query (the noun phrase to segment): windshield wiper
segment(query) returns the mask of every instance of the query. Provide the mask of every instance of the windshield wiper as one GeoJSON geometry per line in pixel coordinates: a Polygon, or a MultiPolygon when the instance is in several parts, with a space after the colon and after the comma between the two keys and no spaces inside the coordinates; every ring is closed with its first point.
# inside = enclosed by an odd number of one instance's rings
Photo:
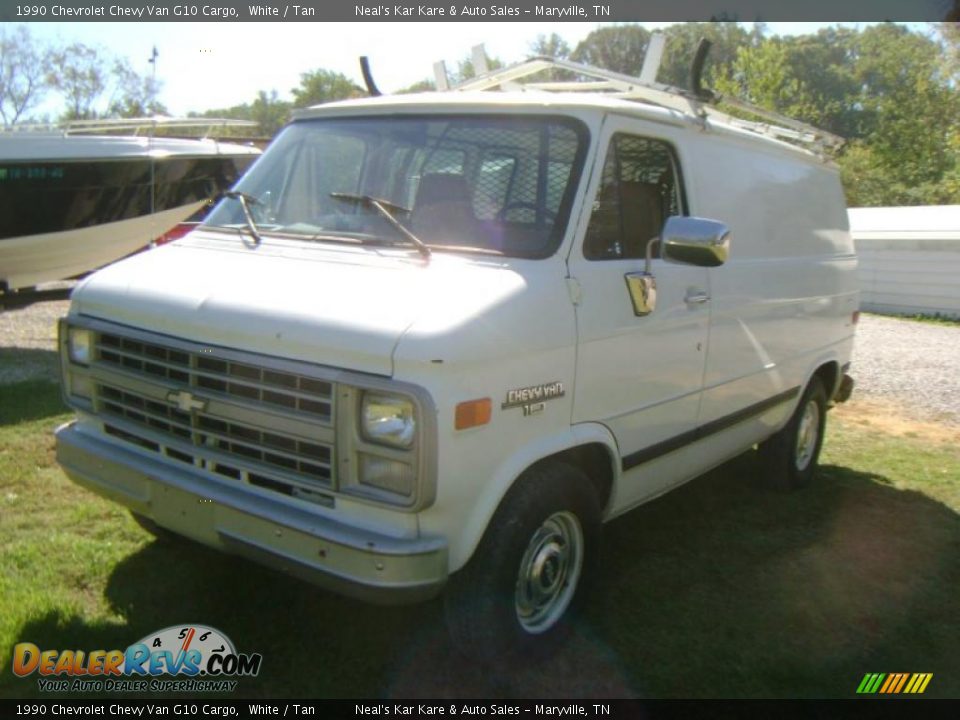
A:
{"type": "Polygon", "coordinates": [[[411,213],[410,209],[385,200],[366,195],[337,192],[331,192],[330,196],[336,199],[360,204],[366,207],[372,207],[376,210],[396,229],[410,241],[425,258],[430,259],[431,251],[427,245],[397,220],[393,212],[411,213]]]}
{"type": "Polygon", "coordinates": [[[253,204],[259,204],[259,200],[249,194],[238,191],[228,191],[223,194],[229,198],[237,200],[240,202],[247,227],[254,240],[256,245],[262,244],[262,237],[259,232],[257,225],[253,217],[249,206],[253,204]]]}

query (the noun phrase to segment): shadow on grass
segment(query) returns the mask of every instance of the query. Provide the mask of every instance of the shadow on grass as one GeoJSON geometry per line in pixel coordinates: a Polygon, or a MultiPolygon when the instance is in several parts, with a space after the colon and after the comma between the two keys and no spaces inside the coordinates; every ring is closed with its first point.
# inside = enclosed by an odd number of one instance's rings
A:
{"type": "Polygon", "coordinates": [[[30,380],[46,380],[50,382],[58,382],[60,373],[59,356],[55,350],[47,349],[0,346],[0,386],[30,380]]]}
{"type": "MultiPolygon", "coordinates": [[[[378,608],[339,598],[255,565],[185,542],[153,542],[117,565],[105,592],[126,625],[90,625],[75,617],[48,616],[24,625],[17,636],[49,648],[122,648],[153,631],[179,623],[207,623],[228,634],[241,652],[262,652],[264,659],[260,677],[240,681],[238,697],[452,698],[753,697],[851,697],[866,672],[933,672],[927,696],[950,697],[960,694],[957,651],[960,521],[956,513],[919,493],[894,489],[886,478],[826,465],[814,487],[786,495],[762,487],[755,453],[748,453],[714,472],[611,523],[606,529],[603,577],[567,644],[547,658],[481,667],[461,658],[445,637],[440,601],[404,608],[378,608]]],[[[35,693],[37,685],[8,675],[0,681],[16,692],[35,693]]]]}
{"type": "MultiPolygon", "coordinates": [[[[34,379],[7,385],[0,384],[0,426],[10,426],[25,422],[43,419],[69,411],[63,402],[60,386],[57,382],[45,379],[34,379]]],[[[40,353],[44,351],[28,351],[40,353]]]]}

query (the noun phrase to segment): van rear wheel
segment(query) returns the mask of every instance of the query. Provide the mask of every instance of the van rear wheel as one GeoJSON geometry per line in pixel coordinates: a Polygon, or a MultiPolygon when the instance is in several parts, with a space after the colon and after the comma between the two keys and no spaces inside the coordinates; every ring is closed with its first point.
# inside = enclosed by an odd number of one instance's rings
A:
{"type": "Polygon", "coordinates": [[[796,410],[786,426],[759,446],[759,452],[766,474],[775,486],[782,489],[794,489],[808,485],[816,474],[819,455],[825,434],[827,401],[824,386],[819,377],[814,376],[805,390],[796,410]]]}
{"type": "Polygon", "coordinates": [[[545,462],[528,470],[502,500],[470,562],[451,578],[445,598],[445,613],[449,632],[458,650],[481,661],[550,649],[569,632],[571,618],[578,610],[596,568],[600,530],[600,512],[595,492],[587,476],[579,469],[560,462],[545,462]]]}

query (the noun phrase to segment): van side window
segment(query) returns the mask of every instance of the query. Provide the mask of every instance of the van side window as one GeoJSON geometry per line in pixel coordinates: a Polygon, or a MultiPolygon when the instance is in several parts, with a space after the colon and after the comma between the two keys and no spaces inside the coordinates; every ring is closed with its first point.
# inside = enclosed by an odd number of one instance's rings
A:
{"type": "MultiPolygon", "coordinates": [[[[643,258],[649,241],[659,235],[667,217],[686,214],[683,205],[683,194],[679,180],[679,166],[671,146],[663,141],[631,135],[615,134],[611,140],[604,166],[599,189],[593,203],[591,216],[584,242],[584,256],[591,260],[643,258]]],[[[659,243],[654,248],[653,257],[659,257],[659,243]]]]}

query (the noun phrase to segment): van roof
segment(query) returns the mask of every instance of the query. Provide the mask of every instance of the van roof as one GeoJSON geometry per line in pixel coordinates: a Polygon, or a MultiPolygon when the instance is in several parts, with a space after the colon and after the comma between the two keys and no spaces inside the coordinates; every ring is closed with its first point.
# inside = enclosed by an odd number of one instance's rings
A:
{"type": "Polygon", "coordinates": [[[300,120],[340,116],[443,113],[499,113],[524,112],[568,114],[578,115],[614,113],[638,117],[654,122],[694,129],[706,129],[776,149],[786,150],[811,159],[819,156],[808,149],[782,140],[774,136],[752,131],[715,117],[700,117],[680,110],[620,98],[600,93],[555,92],[525,89],[520,91],[495,92],[472,90],[385,95],[332,102],[295,111],[293,119],[300,120]]]}
{"type": "MultiPolygon", "coordinates": [[[[397,96],[384,100],[373,100],[367,111],[378,112],[386,104],[392,111],[421,108],[425,104],[443,111],[451,106],[472,111],[522,107],[529,111],[534,106],[560,110],[576,108],[581,111],[622,113],[673,124],[694,124],[701,130],[723,130],[755,141],[759,138],[777,147],[796,149],[800,147],[823,160],[829,160],[832,152],[842,146],[843,138],[769,109],[732,97],[724,97],[700,85],[700,77],[710,43],[703,39],[698,47],[691,72],[691,90],[657,82],[656,77],[665,44],[664,35],[653,34],[638,77],[555,57],[536,56],[515,64],[490,70],[482,44],[473,48],[473,63],[479,74],[451,87],[444,63],[434,65],[436,86],[440,92],[397,96]]],[[[373,96],[380,95],[370,75],[367,57],[362,57],[361,66],[368,89],[373,96]]],[[[342,105],[334,104],[331,110],[317,110],[321,113],[334,112],[342,105]]]]}

